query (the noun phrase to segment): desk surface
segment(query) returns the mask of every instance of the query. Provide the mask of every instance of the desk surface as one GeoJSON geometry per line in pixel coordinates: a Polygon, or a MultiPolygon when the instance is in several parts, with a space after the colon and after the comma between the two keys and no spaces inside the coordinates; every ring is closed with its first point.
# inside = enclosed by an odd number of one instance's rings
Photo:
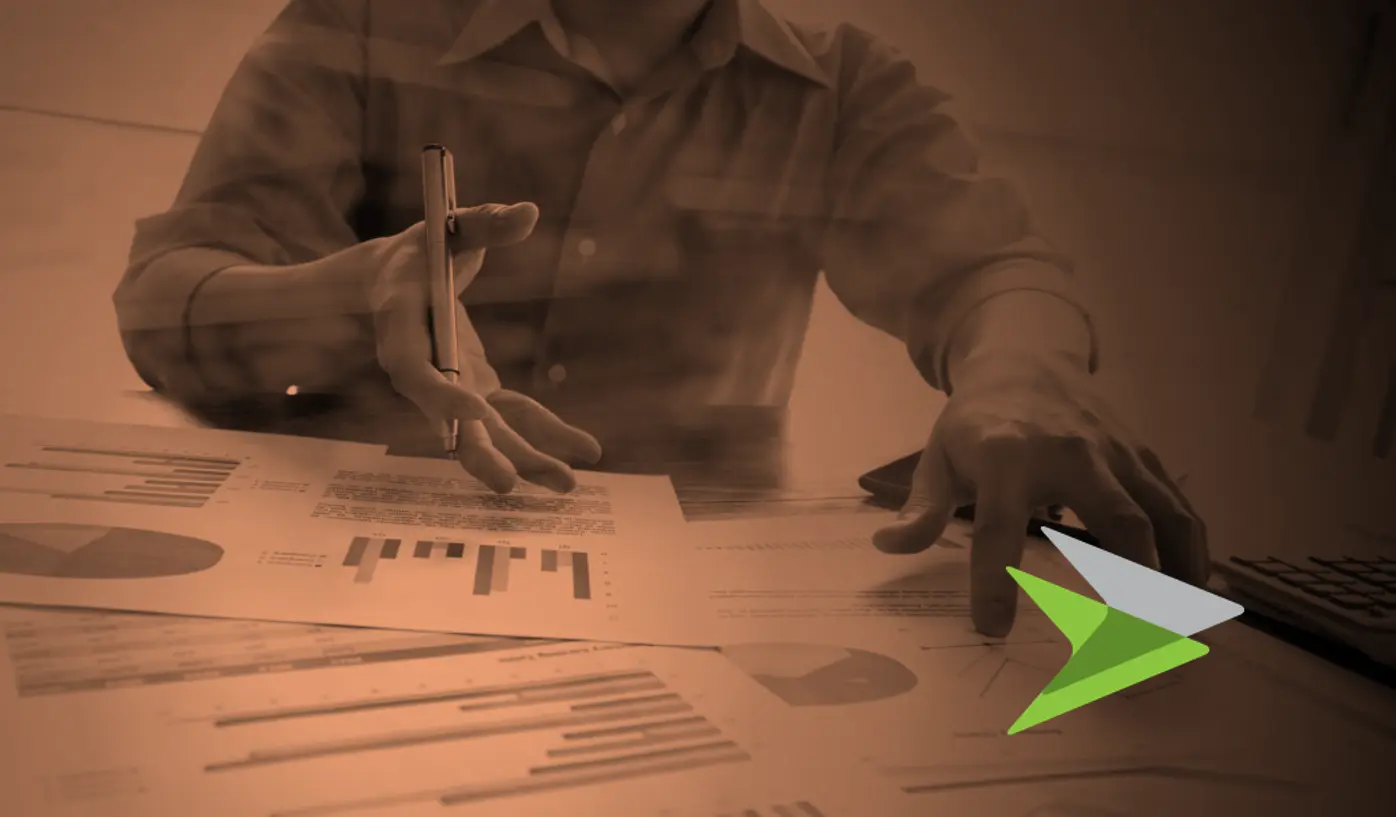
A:
{"type": "MultiPolygon", "coordinates": [[[[1213,648],[1231,657],[1230,665],[1256,684],[1280,690],[1291,703],[1255,734],[1256,750],[1249,764],[1270,763],[1317,780],[1326,796],[1350,802],[1354,807],[1382,796],[1396,804],[1396,790],[1388,781],[1388,759],[1396,745],[1396,693],[1234,621],[1207,634],[1213,648]]],[[[735,515],[776,516],[824,511],[847,512],[863,505],[852,474],[840,482],[805,477],[783,495],[709,489],[686,492],[686,512],[693,521],[735,515]]],[[[149,394],[132,390],[110,401],[100,414],[150,425],[192,425],[190,416],[149,394]]],[[[1069,784],[1058,780],[1053,787],[1087,794],[1119,783],[1083,778],[1069,784]]],[[[1200,740],[1206,739],[1209,701],[1200,701],[1196,715],[1200,740]]],[[[1139,769],[1122,774],[1139,778],[1141,787],[1165,772],[1139,769]]],[[[1177,787],[1218,785],[1215,780],[1176,779],[1170,785],[1177,787]]]]}

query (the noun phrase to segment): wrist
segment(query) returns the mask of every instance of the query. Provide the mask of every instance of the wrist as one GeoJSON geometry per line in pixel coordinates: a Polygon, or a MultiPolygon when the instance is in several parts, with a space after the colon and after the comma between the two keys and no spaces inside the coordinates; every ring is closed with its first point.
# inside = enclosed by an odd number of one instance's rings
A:
{"type": "Polygon", "coordinates": [[[952,364],[948,371],[952,393],[980,392],[997,390],[1003,388],[1041,387],[1050,384],[1056,389],[1067,383],[1079,383],[1092,377],[1088,361],[1077,353],[1004,348],[982,350],[962,358],[952,364]]]}
{"type": "Polygon", "coordinates": [[[1034,290],[1021,290],[1003,293],[984,301],[967,315],[951,338],[945,359],[944,374],[950,388],[957,384],[956,372],[987,367],[1005,369],[1043,368],[1088,375],[1094,370],[1095,348],[1092,327],[1084,311],[1069,300],[1051,293],[1034,290]]]}

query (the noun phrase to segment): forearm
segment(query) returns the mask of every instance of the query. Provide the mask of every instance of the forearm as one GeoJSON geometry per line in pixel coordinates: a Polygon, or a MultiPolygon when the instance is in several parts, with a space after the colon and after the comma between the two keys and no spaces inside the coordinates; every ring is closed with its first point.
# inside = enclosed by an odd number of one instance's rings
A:
{"type": "Polygon", "coordinates": [[[332,265],[317,262],[288,266],[261,266],[226,252],[196,249],[176,251],[160,257],[126,283],[117,293],[116,305],[123,338],[132,363],[151,386],[187,402],[215,402],[280,391],[297,384],[339,382],[371,352],[371,334],[354,328],[366,329],[370,319],[363,287],[332,265]],[[301,352],[338,341],[347,354],[328,357],[301,352]],[[362,337],[344,338],[347,331],[362,337]]]}
{"type": "Polygon", "coordinates": [[[947,391],[953,389],[957,373],[964,365],[989,355],[1006,354],[1026,358],[1039,356],[1089,371],[1094,368],[1095,349],[1092,328],[1083,310],[1065,297],[1042,290],[1023,289],[1005,292],[989,297],[965,315],[950,338],[946,356],[947,391]]]}

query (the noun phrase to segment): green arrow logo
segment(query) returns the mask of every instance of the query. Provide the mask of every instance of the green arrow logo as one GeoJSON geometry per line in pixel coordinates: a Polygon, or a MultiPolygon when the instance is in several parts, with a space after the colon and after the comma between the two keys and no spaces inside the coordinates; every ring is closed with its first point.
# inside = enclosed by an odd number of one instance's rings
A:
{"type": "Polygon", "coordinates": [[[1055,531],[1043,530],[1051,541],[1103,600],[1104,604],[1011,567],[1007,571],[1066,637],[1071,645],[1071,658],[1045,688],[1007,731],[1010,736],[1207,655],[1207,646],[1188,637],[1244,613],[1240,605],[1055,531]]]}

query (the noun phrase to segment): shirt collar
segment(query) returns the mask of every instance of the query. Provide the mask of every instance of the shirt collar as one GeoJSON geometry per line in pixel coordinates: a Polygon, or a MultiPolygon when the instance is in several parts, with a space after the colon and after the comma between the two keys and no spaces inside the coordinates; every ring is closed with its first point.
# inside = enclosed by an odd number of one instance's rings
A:
{"type": "MultiPolygon", "coordinates": [[[[704,65],[716,67],[730,60],[739,45],[773,64],[827,88],[829,80],[814,58],[786,23],[757,0],[713,0],[713,5],[691,43],[704,65]]],[[[535,23],[557,48],[561,27],[548,0],[480,0],[459,36],[440,59],[442,65],[471,61],[499,46],[535,23]]]]}

